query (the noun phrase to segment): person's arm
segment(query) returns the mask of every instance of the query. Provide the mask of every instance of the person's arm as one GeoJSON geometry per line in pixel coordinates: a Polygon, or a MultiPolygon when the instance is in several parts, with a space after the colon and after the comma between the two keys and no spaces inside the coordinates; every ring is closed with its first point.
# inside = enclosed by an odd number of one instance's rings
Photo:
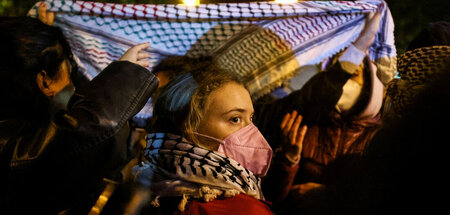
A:
{"type": "MultiPolygon", "coordinates": [[[[298,163],[300,160],[301,149],[294,147],[286,150],[286,144],[275,145],[276,141],[281,142],[283,136],[285,137],[291,126],[282,126],[288,123],[292,125],[293,119],[286,122],[286,117],[289,118],[289,112],[295,110],[303,116],[303,124],[310,125],[320,124],[328,119],[328,115],[335,107],[342,94],[343,87],[350,78],[358,76],[358,68],[365,56],[365,52],[360,49],[367,49],[373,41],[369,41],[367,34],[372,34],[375,23],[380,20],[375,17],[369,18],[364,31],[357,40],[355,45],[350,45],[340,57],[324,72],[318,73],[306,83],[304,87],[299,90],[292,93],[286,97],[269,104],[255,104],[255,123],[271,144],[278,152],[274,157],[272,165],[267,175],[264,179],[263,189],[270,201],[277,202],[282,201],[289,193],[293,187],[292,183],[298,170],[298,163]],[[298,157],[292,156],[298,153],[298,157]],[[277,126],[281,123],[281,127],[277,126]]],[[[309,187],[317,187],[318,185],[310,186],[305,185],[301,188],[309,187]]],[[[298,114],[294,111],[291,116],[298,114]]]]}
{"type": "MultiPolygon", "coordinates": [[[[290,108],[295,109],[304,116],[305,123],[309,125],[314,124],[321,124],[328,118],[328,114],[336,107],[336,104],[347,102],[354,103],[354,101],[342,101],[343,90],[352,89],[344,86],[351,84],[348,80],[351,79],[360,85],[363,85],[362,71],[360,67],[370,47],[374,42],[376,33],[378,32],[381,11],[367,15],[364,27],[358,38],[351,44],[347,48],[339,58],[323,73],[319,73],[306,83],[303,88],[298,91],[293,93],[286,98],[284,104],[292,104],[290,108]]],[[[359,92],[350,92],[350,94],[359,95],[359,92]]],[[[355,95],[354,100],[359,97],[355,95]]]]}
{"type": "Polygon", "coordinates": [[[283,132],[283,137],[280,141],[282,146],[278,149],[277,148],[272,161],[272,163],[267,175],[263,180],[263,189],[266,199],[276,204],[280,202],[287,197],[293,184],[294,179],[299,167],[299,164],[303,147],[303,141],[307,130],[307,126],[301,125],[302,121],[302,116],[293,111],[294,112],[286,114],[280,126],[280,127],[283,132]]]}
{"type": "Polygon", "coordinates": [[[380,12],[368,14],[364,28],[354,43],[350,45],[338,59],[324,72],[320,72],[314,76],[300,89],[283,98],[269,104],[259,103],[255,103],[255,123],[262,133],[270,138],[277,129],[279,124],[285,114],[293,110],[297,110],[304,118],[303,122],[309,125],[320,124],[328,119],[328,115],[335,107],[342,95],[344,86],[350,78],[357,80],[362,80],[362,75],[357,71],[374,39],[379,27],[380,12]]]}
{"type": "Polygon", "coordinates": [[[299,163],[293,164],[292,165],[284,160],[284,156],[280,151],[275,154],[270,168],[267,175],[263,178],[262,183],[262,187],[264,195],[266,200],[271,202],[275,204],[282,202],[288,195],[291,189],[297,172],[299,167],[299,163]]]}
{"type": "Polygon", "coordinates": [[[366,55],[374,40],[379,27],[380,11],[376,13],[367,14],[365,26],[360,35],[353,44],[350,45],[345,52],[339,59],[339,63],[343,69],[343,70],[353,75],[350,79],[343,87],[343,92],[336,105],[337,112],[347,112],[347,114],[357,114],[353,108],[357,103],[358,101],[362,101],[360,96],[367,96],[367,90],[372,91],[372,95],[377,95],[373,92],[377,93],[381,89],[376,83],[378,79],[375,75],[370,74],[369,76],[362,73],[372,73],[376,68],[366,55]],[[366,63],[362,70],[359,65],[361,65],[365,56],[369,63],[366,63]],[[364,84],[364,77],[369,77],[367,81],[372,85],[368,90],[367,87],[371,85],[364,84]],[[362,88],[366,85],[365,89],[362,88]],[[366,90],[363,93],[362,90],[366,90]]]}
{"type": "Polygon", "coordinates": [[[281,138],[282,134],[279,126],[281,123],[284,116],[294,110],[303,116],[303,123],[309,126],[326,122],[329,118],[329,114],[334,108],[342,93],[343,86],[352,75],[344,71],[339,63],[335,63],[325,72],[321,72],[315,75],[300,89],[283,98],[271,103],[255,103],[254,106],[255,111],[254,116],[254,123],[269,142],[274,149],[280,146],[277,144],[281,138]]]}
{"type": "MultiPolygon", "coordinates": [[[[67,105],[67,111],[62,111],[57,114],[55,118],[55,122],[58,126],[63,139],[65,135],[73,136],[69,145],[61,144],[58,148],[68,154],[82,153],[97,146],[96,145],[116,136],[132,117],[140,111],[158,86],[158,80],[154,74],[142,66],[149,65],[146,56],[139,52],[149,45],[147,44],[140,44],[130,49],[117,61],[112,63],[81,89],[77,89],[67,105]]],[[[121,143],[126,149],[126,140],[122,140],[121,143]]]]}
{"type": "Polygon", "coordinates": [[[75,93],[70,100],[66,112],[62,117],[66,118],[70,126],[79,130],[85,130],[89,133],[95,133],[103,138],[99,137],[98,141],[108,138],[116,132],[134,115],[143,107],[157,86],[158,82],[157,78],[148,70],[140,66],[130,62],[124,61],[117,61],[112,63],[91,81],[82,89],[77,89],[75,93]]]}

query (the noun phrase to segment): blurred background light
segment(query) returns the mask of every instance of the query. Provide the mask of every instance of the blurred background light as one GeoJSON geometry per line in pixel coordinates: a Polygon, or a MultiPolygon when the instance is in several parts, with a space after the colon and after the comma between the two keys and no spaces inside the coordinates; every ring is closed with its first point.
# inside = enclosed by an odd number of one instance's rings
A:
{"type": "Polygon", "coordinates": [[[200,4],[200,0],[183,0],[183,3],[188,6],[193,6],[198,5],[200,4]]]}

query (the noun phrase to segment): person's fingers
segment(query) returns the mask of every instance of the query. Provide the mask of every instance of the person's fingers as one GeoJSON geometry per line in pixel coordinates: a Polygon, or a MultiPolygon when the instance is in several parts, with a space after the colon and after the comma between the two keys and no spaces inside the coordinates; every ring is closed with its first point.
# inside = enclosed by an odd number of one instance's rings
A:
{"type": "MultiPolygon", "coordinates": [[[[123,54],[119,60],[127,60],[134,63],[141,65],[141,64],[136,61],[142,60],[146,58],[148,58],[148,54],[143,52],[142,51],[142,55],[139,54],[141,54],[140,51],[149,47],[151,43],[148,42],[144,43],[138,44],[130,48],[123,54]]],[[[142,64],[146,65],[150,65],[149,61],[145,63],[142,64]]]]}
{"type": "Polygon", "coordinates": [[[307,130],[307,126],[305,125],[304,125],[300,128],[300,132],[299,132],[297,137],[296,138],[295,144],[299,147],[300,150],[300,152],[303,146],[303,142],[306,135],[307,130]]]}
{"type": "Polygon", "coordinates": [[[132,48],[135,49],[138,51],[144,50],[145,49],[149,47],[150,47],[150,43],[148,42],[144,43],[142,43],[137,45],[132,48]]]}
{"type": "Polygon", "coordinates": [[[375,12],[368,12],[370,13],[366,14],[366,20],[371,20],[372,18],[375,14],[375,12]]]}
{"type": "Polygon", "coordinates": [[[379,29],[379,25],[381,12],[377,11],[378,12],[372,12],[366,15],[366,19],[365,22],[364,27],[357,39],[356,39],[354,43],[355,47],[364,52],[367,52],[369,48],[373,43],[375,41],[376,35],[379,29]]]}
{"type": "Polygon", "coordinates": [[[296,138],[299,132],[298,132],[300,125],[300,124],[302,120],[302,115],[298,115],[296,118],[294,123],[291,129],[290,134],[291,145],[295,145],[296,143],[296,139],[298,138],[296,138]]]}
{"type": "Polygon", "coordinates": [[[53,12],[47,12],[47,7],[45,2],[43,2],[39,5],[38,10],[38,19],[42,21],[44,23],[48,25],[53,25],[54,21],[54,17],[55,17],[53,12]]]}
{"type": "Polygon", "coordinates": [[[294,122],[295,116],[294,117],[293,113],[290,113],[288,118],[283,128],[283,133],[285,136],[289,134],[290,130],[290,129],[292,126],[293,120],[294,122]]]}
{"type": "Polygon", "coordinates": [[[287,135],[289,131],[290,131],[295,119],[296,119],[297,113],[298,112],[294,110],[292,113],[290,118],[286,125],[285,129],[284,130],[285,133],[283,134],[287,135]]]}
{"type": "Polygon", "coordinates": [[[47,15],[47,24],[49,25],[53,25],[55,16],[54,17],[54,12],[48,12],[47,15]]]}
{"type": "Polygon", "coordinates": [[[143,59],[145,59],[149,57],[149,54],[144,52],[139,52],[137,56],[137,58],[138,60],[143,59]]]}
{"type": "Polygon", "coordinates": [[[372,18],[373,19],[378,21],[375,23],[379,23],[379,21],[381,17],[382,10],[378,9],[372,18]]]}
{"type": "Polygon", "coordinates": [[[46,10],[46,6],[45,2],[43,2],[39,5],[38,10],[38,19],[45,23],[46,23],[47,19],[46,12],[47,12],[46,10]]]}
{"type": "Polygon", "coordinates": [[[46,10],[46,3],[45,2],[41,2],[41,4],[39,4],[38,9],[39,14],[41,12],[45,12],[46,10]]]}
{"type": "Polygon", "coordinates": [[[135,63],[143,67],[148,67],[150,64],[150,62],[148,61],[138,61],[135,63]]]}
{"type": "Polygon", "coordinates": [[[284,117],[280,125],[280,127],[283,131],[287,123],[290,118],[290,113],[287,113],[284,117]]]}
{"type": "Polygon", "coordinates": [[[374,13],[373,12],[368,15],[370,15],[368,19],[368,25],[367,27],[371,29],[376,29],[374,30],[378,31],[378,28],[381,15],[381,11],[378,11],[374,13]]]}

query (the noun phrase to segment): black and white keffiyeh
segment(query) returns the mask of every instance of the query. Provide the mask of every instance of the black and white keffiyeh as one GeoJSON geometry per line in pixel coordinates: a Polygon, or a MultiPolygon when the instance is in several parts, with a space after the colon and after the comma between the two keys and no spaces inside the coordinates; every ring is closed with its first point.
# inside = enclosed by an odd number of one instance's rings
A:
{"type": "Polygon", "coordinates": [[[258,199],[264,199],[261,189],[261,179],[248,170],[243,167],[236,161],[219,152],[209,150],[196,146],[180,136],[167,133],[153,133],[148,135],[147,146],[144,150],[144,154],[147,160],[140,166],[135,167],[136,180],[140,184],[150,188],[154,194],[161,197],[168,196],[187,196],[195,198],[200,198],[208,202],[220,195],[227,197],[231,197],[237,194],[242,193],[252,196],[258,199]]]}

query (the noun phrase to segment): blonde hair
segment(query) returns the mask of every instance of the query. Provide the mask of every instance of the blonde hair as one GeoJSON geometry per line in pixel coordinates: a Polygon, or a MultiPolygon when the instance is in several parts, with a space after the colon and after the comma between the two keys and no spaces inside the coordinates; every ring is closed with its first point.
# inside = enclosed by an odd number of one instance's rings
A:
{"type": "Polygon", "coordinates": [[[184,122],[184,131],[183,135],[188,138],[195,143],[198,144],[198,140],[194,134],[195,131],[197,131],[202,121],[205,114],[206,108],[206,103],[208,98],[212,92],[218,89],[228,83],[234,82],[243,85],[239,79],[235,76],[228,72],[216,68],[213,70],[209,70],[200,74],[195,75],[197,79],[199,84],[197,89],[192,96],[190,101],[189,110],[188,116],[184,122]]]}
{"type": "Polygon", "coordinates": [[[234,82],[243,85],[241,81],[233,74],[220,68],[211,62],[197,67],[195,70],[179,75],[172,80],[162,89],[161,93],[156,102],[154,110],[154,114],[153,129],[157,132],[165,132],[179,134],[198,145],[200,144],[195,134],[204,117],[206,109],[205,105],[208,98],[211,93],[228,83],[234,82]]]}

